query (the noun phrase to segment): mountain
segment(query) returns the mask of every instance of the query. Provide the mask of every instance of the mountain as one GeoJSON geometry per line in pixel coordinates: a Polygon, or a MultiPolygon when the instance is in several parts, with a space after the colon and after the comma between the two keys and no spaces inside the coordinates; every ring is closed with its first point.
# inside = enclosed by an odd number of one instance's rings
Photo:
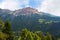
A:
{"type": "Polygon", "coordinates": [[[13,11],[6,9],[0,9],[0,19],[2,19],[4,21],[8,20],[12,23],[13,31],[17,32],[17,33],[24,28],[27,28],[31,31],[36,31],[40,30],[44,32],[44,33],[49,32],[57,37],[60,37],[60,31],[59,33],[60,29],[60,26],[59,28],[60,24],[60,17],[55,16],[48,13],[42,12],[37,11],[39,10],[32,8],[28,7],[26,8],[20,9],[13,11]]]}
{"type": "Polygon", "coordinates": [[[12,13],[15,13],[12,15],[30,15],[38,12],[39,11],[33,8],[27,7],[28,8],[24,8],[22,9],[16,10],[12,13]]]}
{"type": "Polygon", "coordinates": [[[15,16],[18,15],[16,16],[24,15],[28,15],[35,14],[39,14],[41,16],[45,15],[48,16],[53,16],[53,17],[55,16],[48,13],[40,12],[36,9],[29,7],[21,9],[20,9],[13,11],[6,9],[1,9],[0,7],[0,14],[10,14],[15,16]]]}
{"type": "Polygon", "coordinates": [[[18,18],[22,16],[23,18],[25,16],[27,20],[28,17],[33,18],[40,19],[44,19],[48,21],[49,20],[56,21],[60,21],[60,17],[52,15],[48,13],[42,12],[40,12],[36,9],[29,7],[21,9],[20,9],[13,11],[6,9],[0,9],[0,18],[4,20],[4,21],[8,19],[12,21],[13,20],[17,17],[18,17],[18,18]]]}
{"type": "Polygon", "coordinates": [[[12,12],[11,11],[7,9],[0,9],[0,14],[4,14],[12,12]]]}

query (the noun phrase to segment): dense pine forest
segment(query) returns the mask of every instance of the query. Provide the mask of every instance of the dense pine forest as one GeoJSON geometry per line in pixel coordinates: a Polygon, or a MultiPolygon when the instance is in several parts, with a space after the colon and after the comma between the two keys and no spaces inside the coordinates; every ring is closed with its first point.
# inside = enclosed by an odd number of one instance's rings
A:
{"type": "Polygon", "coordinates": [[[20,35],[16,35],[16,32],[13,31],[11,22],[8,20],[7,19],[4,23],[0,18],[0,40],[60,40],[60,38],[57,38],[53,35],[48,32],[45,33],[39,30],[40,31],[34,31],[36,32],[30,31],[28,30],[30,29],[24,28],[21,30],[20,31],[18,34],[20,35]]]}

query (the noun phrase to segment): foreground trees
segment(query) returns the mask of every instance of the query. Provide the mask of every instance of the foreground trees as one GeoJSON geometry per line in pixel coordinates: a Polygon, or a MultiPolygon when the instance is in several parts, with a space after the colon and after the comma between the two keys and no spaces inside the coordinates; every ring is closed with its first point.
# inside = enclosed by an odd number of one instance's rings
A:
{"type": "Polygon", "coordinates": [[[12,31],[12,27],[10,22],[8,20],[4,23],[4,27],[3,25],[0,31],[0,40],[14,40],[14,35],[12,31]]]}
{"type": "Polygon", "coordinates": [[[14,35],[13,35],[11,23],[7,20],[5,23],[3,29],[2,27],[2,32],[6,34],[7,34],[7,36],[6,40],[14,40],[14,35]]]}
{"type": "MultiPolygon", "coordinates": [[[[26,28],[21,31],[19,37],[17,39],[13,32],[12,29],[11,23],[7,20],[5,23],[0,20],[0,40],[56,40],[50,33],[44,33],[41,31],[32,32],[26,29],[26,28]],[[16,38],[16,39],[15,39],[15,38],[16,38]]],[[[59,40],[60,40],[60,38],[58,39],[59,40]]]]}
{"type": "Polygon", "coordinates": [[[53,40],[52,37],[53,36],[48,33],[45,35],[44,36],[43,32],[39,31],[35,32],[34,33],[27,30],[28,29],[23,29],[21,32],[18,40],[53,40]]]}
{"type": "Polygon", "coordinates": [[[42,39],[38,36],[36,35],[38,34],[34,34],[34,33],[27,30],[28,29],[23,29],[21,33],[20,32],[20,36],[18,40],[40,40],[42,39]]]}

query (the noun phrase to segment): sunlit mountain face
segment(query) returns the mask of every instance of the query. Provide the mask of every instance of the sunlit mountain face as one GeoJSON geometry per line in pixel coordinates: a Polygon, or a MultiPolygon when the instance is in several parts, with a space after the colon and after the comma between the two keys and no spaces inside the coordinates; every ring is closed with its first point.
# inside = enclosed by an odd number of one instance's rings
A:
{"type": "Polygon", "coordinates": [[[41,11],[37,11],[39,10],[34,8],[29,7],[25,7],[27,8],[24,8],[12,11],[13,10],[5,9],[0,9],[0,14],[4,14],[2,15],[8,14],[16,16],[24,15],[28,15],[37,14],[41,16],[45,15],[48,16],[54,17],[56,15],[54,15],[47,13],[41,11]]]}
{"type": "Polygon", "coordinates": [[[1,9],[0,7],[0,14],[6,15],[7,14],[15,16],[26,15],[39,14],[37,15],[44,16],[42,15],[46,16],[57,17],[59,16],[52,15],[52,14],[40,11],[37,11],[39,10],[31,7],[27,7],[25,8],[24,8],[12,11],[13,10],[5,9],[1,9]]]}

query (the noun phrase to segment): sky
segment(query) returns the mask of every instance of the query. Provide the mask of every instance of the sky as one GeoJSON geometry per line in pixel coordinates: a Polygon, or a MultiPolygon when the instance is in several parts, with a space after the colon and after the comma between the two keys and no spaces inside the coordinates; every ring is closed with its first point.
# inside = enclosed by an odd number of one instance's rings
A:
{"type": "Polygon", "coordinates": [[[30,7],[38,9],[38,11],[40,11],[52,14],[58,16],[60,16],[60,0],[0,0],[0,8],[5,9],[14,10],[21,9],[26,7],[30,7]]]}

